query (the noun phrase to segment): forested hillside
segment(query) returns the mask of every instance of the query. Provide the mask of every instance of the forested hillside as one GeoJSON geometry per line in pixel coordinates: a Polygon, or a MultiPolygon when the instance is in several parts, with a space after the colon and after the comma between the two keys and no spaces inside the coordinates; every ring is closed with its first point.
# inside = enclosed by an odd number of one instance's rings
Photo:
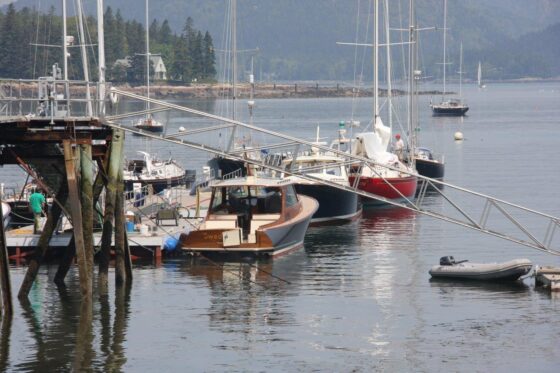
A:
{"type": "MultiPolygon", "coordinates": [[[[44,75],[51,71],[51,64],[58,63],[62,67],[62,17],[58,16],[52,7],[47,14],[27,8],[18,11],[11,4],[4,13],[0,12],[0,77],[9,78],[36,78],[44,75]]],[[[151,53],[161,55],[167,68],[167,79],[189,83],[193,81],[212,81],[216,76],[214,48],[212,38],[208,31],[204,33],[194,27],[194,21],[187,17],[184,21],[184,25],[179,33],[172,31],[167,20],[161,22],[154,20],[150,26],[151,53]]],[[[125,20],[119,11],[114,12],[109,6],[105,13],[105,30],[107,77],[111,81],[145,82],[146,63],[145,30],[144,25],[134,20],[125,20]],[[126,60],[126,64],[116,64],[116,60],[126,60]]],[[[69,47],[69,79],[82,79],[82,65],[79,56],[76,17],[69,17],[68,22],[69,36],[74,36],[74,42],[69,47]]],[[[85,42],[91,46],[97,43],[96,20],[91,16],[86,19],[86,28],[90,38],[85,42]]],[[[96,66],[96,50],[89,54],[89,66],[96,66]]],[[[96,74],[95,67],[90,69],[95,78],[96,74]]]]}
{"type": "MultiPolygon", "coordinates": [[[[260,51],[256,61],[257,77],[276,79],[351,79],[354,75],[355,57],[354,48],[335,45],[337,41],[371,41],[371,26],[366,26],[371,13],[370,0],[238,0],[238,48],[251,49],[258,47],[260,51]]],[[[516,44],[515,40],[526,34],[539,32],[560,20],[560,0],[468,0],[448,0],[448,54],[451,61],[457,63],[460,41],[464,46],[464,69],[467,73],[465,78],[474,78],[478,61],[482,59],[489,78],[522,77],[535,74],[540,77],[546,77],[553,73],[554,68],[544,68],[549,65],[549,54],[526,49],[536,66],[543,66],[543,71],[529,67],[526,61],[511,58],[511,54],[502,46],[515,45],[523,51],[528,45],[516,44]]],[[[170,28],[175,32],[181,33],[186,17],[191,17],[199,28],[209,31],[214,36],[217,49],[227,49],[224,41],[227,37],[225,32],[227,0],[150,0],[150,15],[159,20],[168,19],[170,28]]],[[[426,31],[421,36],[421,61],[426,75],[437,77],[441,75],[440,68],[436,65],[442,54],[442,31],[426,31]]],[[[416,0],[419,24],[423,27],[443,26],[443,0],[416,0]]],[[[144,9],[137,0],[105,0],[105,4],[121,11],[126,19],[144,20],[144,9]]],[[[391,0],[391,26],[396,28],[407,25],[408,0],[391,0]]],[[[366,80],[371,78],[370,58],[364,58],[364,73],[366,80]]],[[[17,6],[37,4],[37,0],[18,0],[17,6]]],[[[60,0],[41,0],[42,7],[52,4],[59,6],[60,0]]],[[[249,55],[245,54],[239,58],[247,70],[249,55]]],[[[398,67],[400,52],[397,48],[394,58],[398,67]]],[[[394,31],[391,36],[395,41],[402,36],[394,31]]],[[[361,58],[357,59],[361,70],[361,58]]],[[[370,57],[372,53],[366,52],[366,57],[370,57]]],[[[90,7],[95,2],[86,2],[90,7]]]]}

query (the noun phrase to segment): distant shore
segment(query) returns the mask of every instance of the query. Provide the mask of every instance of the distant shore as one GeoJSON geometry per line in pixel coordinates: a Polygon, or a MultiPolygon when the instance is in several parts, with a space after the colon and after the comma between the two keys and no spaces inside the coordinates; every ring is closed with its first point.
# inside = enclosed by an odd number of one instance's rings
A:
{"type": "MultiPolygon", "coordinates": [[[[352,97],[371,97],[373,92],[371,87],[357,89],[343,83],[326,82],[320,83],[310,82],[255,83],[254,98],[307,98],[352,97]]],[[[149,87],[153,98],[160,99],[213,99],[225,97],[232,97],[233,91],[231,85],[218,83],[198,83],[190,85],[181,85],[159,84],[157,82],[149,87]]],[[[485,84],[516,83],[559,82],[560,78],[541,79],[540,78],[524,78],[495,81],[486,81],[485,84]]],[[[250,84],[244,83],[237,86],[238,98],[247,100],[250,96],[250,84]]],[[[139,94],[145,94],[146,86],[133,86],[126,84],[122,85],[114,84],[114,86],[139,94]]],[[[419,95],[442,95],[441,90],[421,90],[419,95]]],[[[399,96],[406,95],[408,91],[393,89],[393,96],[399,96]]],[[[380,96],[387,96],[387,89],[380,88],[380,96]]],[[[455,92],[446,92],[446,94],[455,94],[455,92]]],[[[476,84],[470,81],[465,84],[476,84]]]]}
{"type": "MultiPolygon", "coordinates": [[[[321,85],[320,83],[294,83],[290,84],[284,83],[264,83],[260,84],[255,84],[254,94],[254,98],[317,98],[340,97],[372,97],[372,88],[359,90],[340,84],[321,85]]],[[[198,99],[232,97],[233,91],[231,85],[217,84],[197,84],[188,86],[170,85],[161,85],[155,84],[150,86],[150,91],[153,98],[160,99],[177,99],[182,98],[198,99]]],[[[250,97],[250,84],[241,84],[237,86],[237,92],[238,98],[246,99],[250,97]]],[[[137,86],[133,87],[127,85],[118,87],[131,92],[139,94],[145,93],[145,86],[137,86]]],[[[406,91],[393,89],[392,91],[394,96],[406,95],[406,91]]],[[[439,94],[442,92],[436,91],[424,91],[419,94],[439,94]]],[[[380,96],[387,96],[387,90],[380,88],[380,96]]]]}

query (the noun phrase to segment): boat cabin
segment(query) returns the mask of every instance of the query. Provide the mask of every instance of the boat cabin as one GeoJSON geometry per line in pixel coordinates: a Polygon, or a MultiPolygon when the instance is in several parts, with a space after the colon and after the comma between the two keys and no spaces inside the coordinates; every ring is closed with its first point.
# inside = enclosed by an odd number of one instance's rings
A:
{"type": "Polygon", "coordinates": [[[301,237],[297,237],[296,241],[302,241],[308,221],[316,209],[316,201],[302,201],[309,198],[297,195],[293,183],[288,180],[250,176],[249,177],[232,179],[221,181],[211,187],[212,191],[209,208],[205,220],[199,228],[181,236],[181,244],[186,251],[248,251],[273,250],[291,240],[287,240],[292,234],[291,227],[303,223],[305,228],[301,237]]]}

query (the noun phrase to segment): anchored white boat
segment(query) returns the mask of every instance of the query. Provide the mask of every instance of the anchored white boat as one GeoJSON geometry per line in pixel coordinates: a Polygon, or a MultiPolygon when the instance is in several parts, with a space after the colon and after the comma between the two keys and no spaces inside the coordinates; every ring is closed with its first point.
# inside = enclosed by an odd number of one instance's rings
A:
{"type": "Polygon", "coordinates": [[[465,260],[461,261],[457,261],[451,256],[447,256],[440,259],[440,264],[431,268],[429,272],[432,277],[462,279],[488,281],[514,281],[527,274],[532,269],[532,262],[527,259],[516,259],[500,263],[473,263],[465,260]]]}

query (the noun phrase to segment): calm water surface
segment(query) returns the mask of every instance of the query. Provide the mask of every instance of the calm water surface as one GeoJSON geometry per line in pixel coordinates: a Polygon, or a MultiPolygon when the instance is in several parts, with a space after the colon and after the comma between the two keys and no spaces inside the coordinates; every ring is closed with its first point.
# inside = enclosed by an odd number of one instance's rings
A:
{"type": "MultiPolygon", "coordinates": [[[[116,290],[111,286],[108,295],[96,294],[91,323],[80,307],[76,270],[69,274],[67,290],[57,289],[52,282],[57,267],[43,266],[26,305],[16,301],[14,321],[2,325],[0,344],[0,371],[65,371],[69,370],[122,371],[461,371],[520,371],[557,372],[560,367],[560,298],[534,289],[532,279],[514,285],[432,282],[427,270],[445,254],[474,261],[499,261],[525,257],[538,264],[560,265],[558,258],[406,211],[389,208],[365,212],[361,219],[345,226],[309,229],[304,249],[274,261],[254,263],[217,263],[204,260],[175,259],[159,265],[136,263],[132,288],[116,290]]],[[[560,217],[558,143],[560,127],[560,84],[495,84],[482,91],[470,86],[463,90],[472,110],[466,118],[431,118],[428,106],[430,97],[421,97],[422,143],[445,155],[447,181],[560,217]],[[467,139],[460,144],[453,141],[453,132],[461,130],[467,139]]],[[[316,126],[320,123],[322,136],[334,136],[339,120],[349,120],[352,104],[350,99],[288,99],[258,101],[255,124],[313,140],[316,126]]],[[[128,156],[145,147],[165,158],[171,154],[188,168],[199,169],[209,155],[129,136],[126,149],[128,156]]],[[[169,123],[168,131],[176,131],[180,126],[203,125],[204,120],[167,113],[160,116],[169,123]]],[[[5,183],[23,182],[20,170],[7,167],[0,169],[0,176],[5,183]]],[[[367,124],[371,109],[370,100],[362,99],[357,106],[355,117],[367,124]]],[[[11,274],[15,293],[24,277],[26,266],[13,264],[11,274]]],[[[189,105],[221,113],[221,102],[194,102],[189,105]]],[[[434,209],[446,209],[441,197],[429,195],[427,203],[434,209]]]]}

